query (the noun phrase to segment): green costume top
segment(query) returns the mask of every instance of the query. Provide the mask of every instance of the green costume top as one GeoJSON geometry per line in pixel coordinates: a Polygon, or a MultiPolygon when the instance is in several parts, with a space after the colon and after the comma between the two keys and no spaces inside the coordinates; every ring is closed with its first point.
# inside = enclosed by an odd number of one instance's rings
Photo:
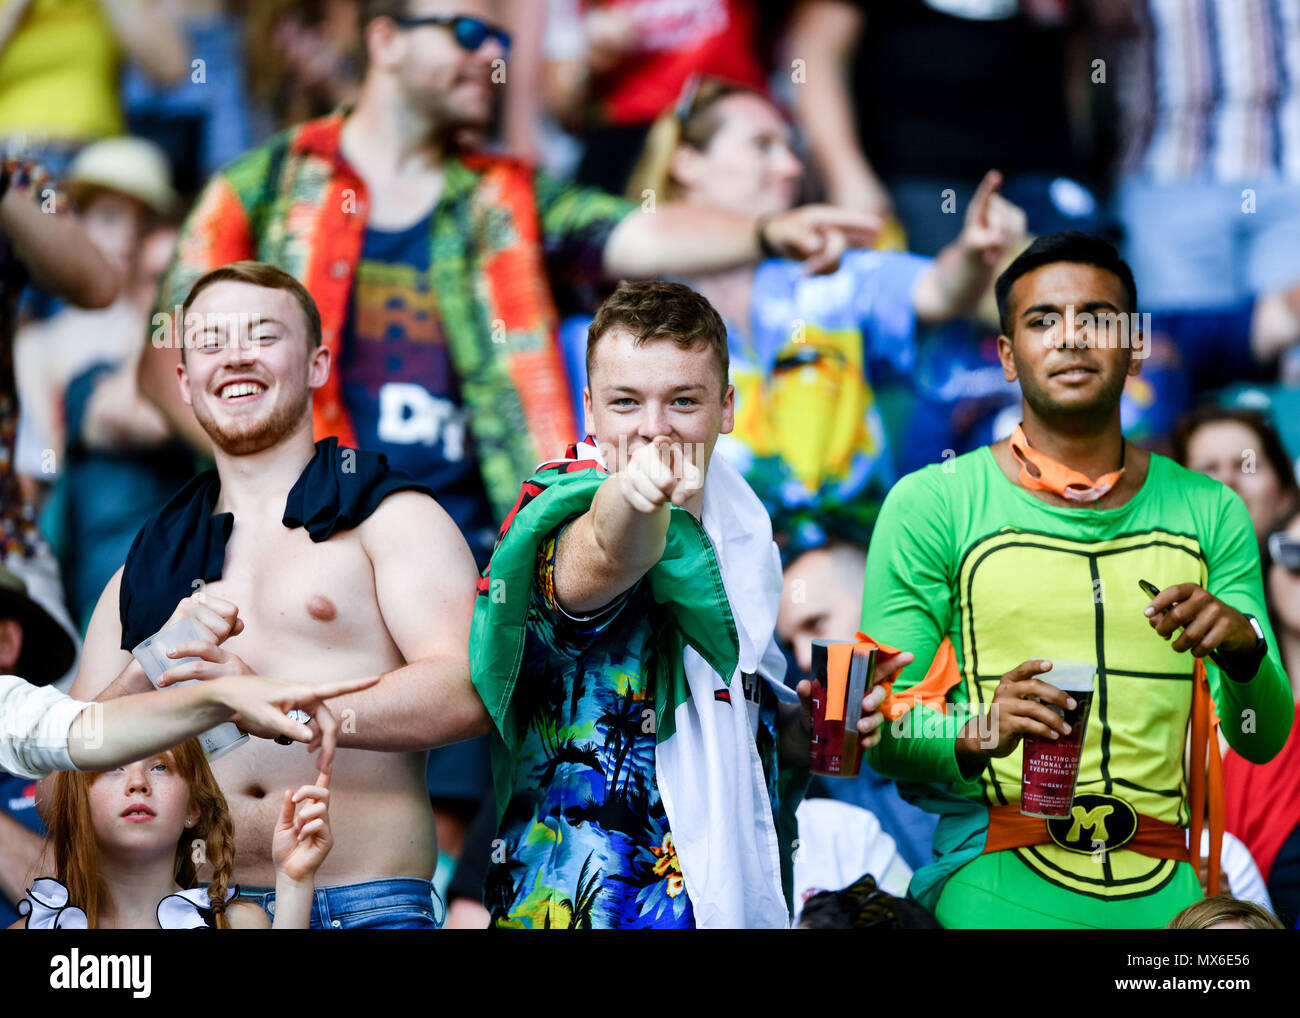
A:
{"type": "Polygon", "coordinates": [[[1194,657],[1178,653],[1149,626],[1139,578],[1163,587],[1193,581],[1235,609],[1254,615],[1264,629],[1270,652],[1247,683],[1231,680],[1206,658],[1210,688],[1229,744],[1252,763],[1270,760],[1286,741],[1294,706],[1265,609],[1255,536],[1244,504],[1228,487],[1153,453],[1143,487],[1123,506],[1104,510],[1050,506],[1007,478],[988,447],[905,476],[885,501],[869,552],[862,627],[875,638],[914,653],[917,661],[893,685],[904,701],[945,637],[951,638],[962,680],[948,693],[946,714],[921,705],[885,728],[881,743],[867,754],[871,767],[898,780],[904,796],[942,817],[934,839],[935,863],[916,872],[910,891],[947,925],[1019,925],[1160,926],[1202,893],[1190,865],[1119,849],[1097,854],[1086,830],[1076,850],[1054,843],[983,855],[990,806],[1020,802],[1021,762],[1019,749],[964,780],[955,755],[955,735],[974,709],[986,708],[1002,675],[1030,658],[1057,658],[1097,663],[1097,673],[1076,792],[1120,796],[1139,813],[1185,827],[1190,819],[1183,760],[1193,692],[1194,657]]]}

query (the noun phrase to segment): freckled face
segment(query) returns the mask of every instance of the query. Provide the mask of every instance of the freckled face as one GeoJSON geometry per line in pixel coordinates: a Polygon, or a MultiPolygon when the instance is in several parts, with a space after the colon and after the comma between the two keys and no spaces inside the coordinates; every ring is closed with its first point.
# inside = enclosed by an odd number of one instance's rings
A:
{"type": "Polygon", "coordinates": [[[97,843],[102,851],[118,854],[130,854],[145,851],[173,851],[185,828],[185,820],[198,820],[198,809],[191,805],[189,786],[176,769],[170,754],[163,754],[98,774],[90,785],[88,793],[91,815],[97,843]]]}

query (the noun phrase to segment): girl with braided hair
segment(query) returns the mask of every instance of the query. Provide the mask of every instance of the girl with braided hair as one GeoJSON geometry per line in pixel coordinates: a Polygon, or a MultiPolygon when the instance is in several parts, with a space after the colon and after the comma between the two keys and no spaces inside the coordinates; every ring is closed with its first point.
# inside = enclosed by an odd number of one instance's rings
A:
{"type": "Polygon", "coordinates": [[[283,805],[271,845],[277,876],[276,914],[273,924],[259,906],[239,899],[238,887],[229,886],[234,867],[233,825],[225,799],[197,740],[190,740],[171,750],[103,773],[59,772],[53,798],[48,838],[57,876],[38,880],[18,907],[22,928],[308,928],[316,871],[333,846],[328,817],[328,778],[322,773],[314,784],[283,792],[283,805]],[[201,874],[210,878],[205,888],[197,886],[201,874]]]}

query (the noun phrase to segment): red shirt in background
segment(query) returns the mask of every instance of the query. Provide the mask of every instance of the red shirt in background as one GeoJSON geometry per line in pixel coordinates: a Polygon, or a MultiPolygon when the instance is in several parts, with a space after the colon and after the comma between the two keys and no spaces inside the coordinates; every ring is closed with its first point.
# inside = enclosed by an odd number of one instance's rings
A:
{"type": "Polygon", "coordinates": [[[1297,711],[1288,740],[1279,754],[1270,763],[1259,765],[1250,763],[1229,748],[1224,757],[1224,777],[1226,808],[1226,829],[1244,842],[1253,856],[1266,883],[1275,859],[1283,844],[1300,822],[1300,706],[1297,711]]]}
{"type": "Polygon", "coordinates": [[[602,79],[600,89],[603,120],[608,124],[647,124],[675,104],[688,78],[696,72],[760,89],[764,87],[764,70],[758,54],[758,9],[754,0],[583,0],[583,12],[598,7],[629,9],[636,23],[637,44],[616,70],[602,79]]]}

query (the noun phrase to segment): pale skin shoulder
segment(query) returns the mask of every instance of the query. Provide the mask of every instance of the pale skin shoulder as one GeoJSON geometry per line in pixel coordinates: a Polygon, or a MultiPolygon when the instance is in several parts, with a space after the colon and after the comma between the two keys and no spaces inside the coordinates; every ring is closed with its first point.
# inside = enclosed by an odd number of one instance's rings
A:
{"type": "Polygon", "coordinates": [[[230,904],[225,911],[232,929],[270,929],[272,925],[270,919],[262,908],[251,902],[237,901],[230,904]]]}
{"type": "Polygon", "coordinates": [[[353,748],[413,751],[477,736],[489,730],[489,717],[470,680],[468,658],[469,634],[478,577],[472,554],[455,524],[435,500],[419,492],[398,492],[388,497],[358,529],[362,546],[374,569],[375,593],[383,622],[407,664],[386,674],[372,690],[338,699],[334,711],[351,709],[369,722],[341,736],[340,745],[353,748]]]}
{"type": "Polygon", "coordinates": [[[123,683],[113,691],[119,695],[147,691],[152,688],[144,672],[128,651],[121,649],[122,632],[119,605],[123,568],[119,568],[110,579],[96,605],[86,633],[79,670],[69,693],[74,699],[93,700],[121,677],[123,683]]]}

